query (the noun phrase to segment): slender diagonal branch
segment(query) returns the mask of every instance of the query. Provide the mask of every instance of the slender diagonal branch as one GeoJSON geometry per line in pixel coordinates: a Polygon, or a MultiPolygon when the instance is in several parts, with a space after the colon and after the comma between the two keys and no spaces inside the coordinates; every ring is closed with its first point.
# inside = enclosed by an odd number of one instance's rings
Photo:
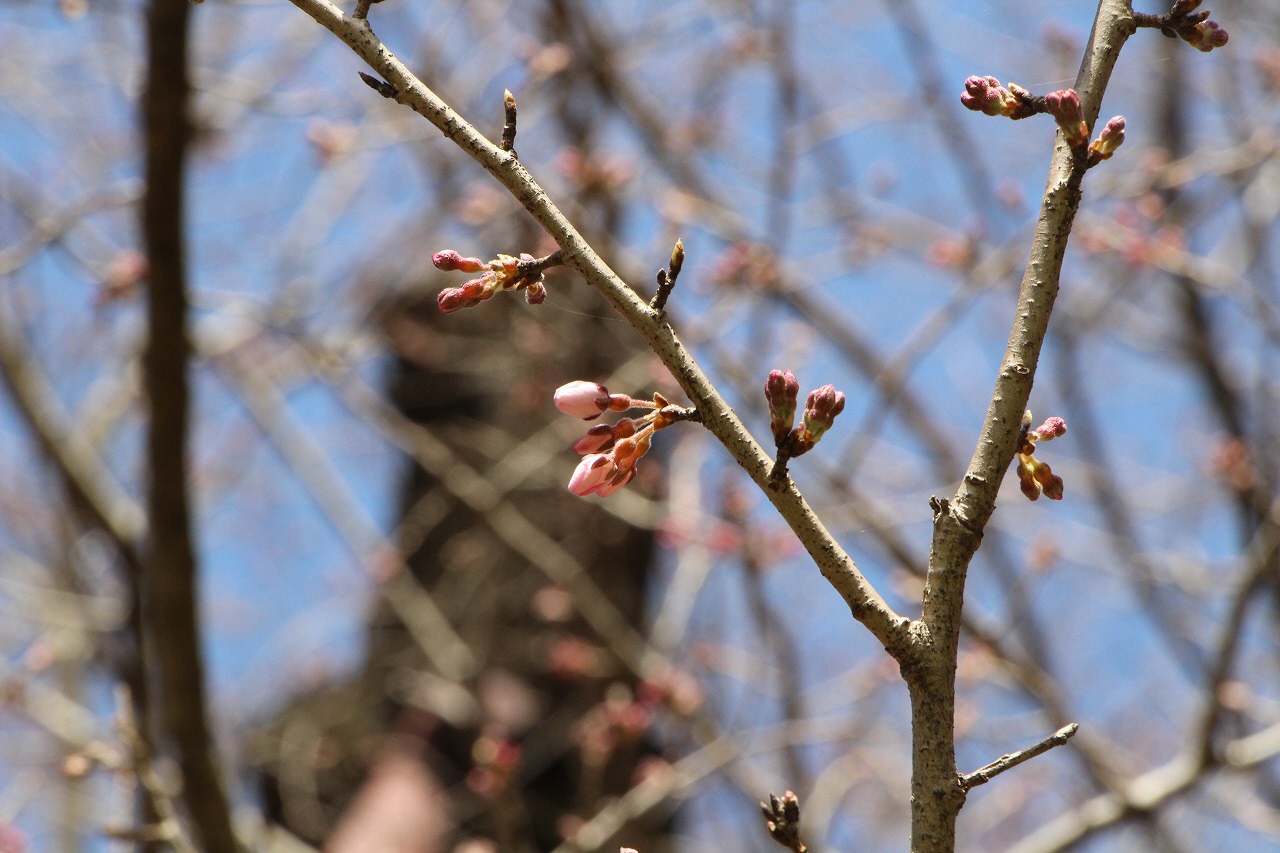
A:
{"type": "Polygon", "coordinates": [[[516,157],[488,140],[419,80],[384,46],[366,22],[349,17],[327,0],[291,0],[297,7],[338,36],[395,90],[394,99],[422,115],[506,187],[557,243],[564,254],[564,261],[605,297],[642,336],[675,377],[703,417],[705,424],[770,499],[829,581],[842,595],[855,618],[862,622],[896,659],[905,660],[911,654],[906,620],[893,611],[830,534],[792,483],[770,489],[768,478],[774,460],[756,442],[677,337],[671,325],[622,281],[568,221],[516,157]]]}
{"type": "Polygon", "coordinates": [[[974,772],[964,775],[960,781],[961,787],[966,790],[987,783],[993,778],[1055,747],[1065,744],[1078,730],[1078,724],[1072,722],[1031,747],[1005,755],[974,772]]]}

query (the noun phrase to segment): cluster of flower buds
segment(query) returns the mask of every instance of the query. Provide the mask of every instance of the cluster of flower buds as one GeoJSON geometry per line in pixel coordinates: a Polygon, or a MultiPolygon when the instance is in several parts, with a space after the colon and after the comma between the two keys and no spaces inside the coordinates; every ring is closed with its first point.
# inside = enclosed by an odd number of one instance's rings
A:
{"type": "Polygon", "coordinates": [[[1088,145],[1088,166],[1109,158],[1124,141],[1125,120],[1120,115],[1109,120],[1098,138],[1089,146],[1089,126],[1086,120],[1081,99],[1075,89],[1062,89],[1039,98],[1013,83],[1004,88],[996,78],[972,76],[965,80],[965,93],[961,95],[962,104],[969,109],[991,115],[1004,115],[1017,120],[1043,111],[1052,115],[1061,129],[1069,146],[1078,153],[1088,145]]]}
{"type": "Polygon", "coordinates": [[[500,254],[493,261],[485,262],[477,258],[464,257],[454,250],[443,250],[433,255],[432,260],[435,267],[443,271],[457,271],[483,274],[478,278],[469,281],[458,287],[445,289],[438,295],[438,305],[441,313],[450,313],[477,305],[491,298],[498,292],[524,290],[527,303],[534,305],[542,303],[547,296],[542,269],[530,269],[529,265],[538,260],[524,252],[518,257],[500,254]]]}
{"type": "Polygon", "coordinates": [[[965,79],[965,93],[961,95],[961,103],[968,109],[992,116],[1005,116],[1015,120],[1029,117],[1040,111],[1036,107],[1034,98],[1029,91],[1013,83],[1003,86],[997,78],[989,76],[971,76],[965,79]]]}
{"type": "Polygon", "coordinates": [[[655,393],[652,400],[635,399],[627,395],[611,394],[604,385],[578,380],[562,386],[554,393],[554,403],[562,413],[585,420],[594,420],[606,411],[623,412],[633,408],[649,409],[648,413],[638,418],[622,418],[617,423],[593,425],[574,445],[575,451],[583,456],[568,484],[569,490],[579,496],[595,495],[607,497],[629,483],[636,476],[636,463],[649,451],[654,433],[679,420],[689,418],[689,412],[672,407],[662,395],[655,393]]]}
{"type": "Polygon", "coordinates": [[[779,451],[789,457],[799,456],[812,449],[833,424],[835,418],[845,407],[845,395],[829,384],[808,393],[800,427],[793,427],[798,398],[799,382],[791,371],[772,370],[765,383],[765,396],[768,404],[771,431],[779,451]]]}
{"type": "Polygon", "coordinates": [[[1039,427],[1031,430],[1032,414],[1028,409],[1023,416],[1016,459],[1021,490],[1029,500],[1037,500],[1041,493],[1053,500],[1061,500],[1063,496],[1063,482],[1060,476],[1054,475],[1049,464],[1035,458],[1033,454],[1037,443],[1049,441],[1064,434],[1068,430],[1065,421],[1059,417],[1050,417],[1039,427]]]}
{"type": "Polygon", "coordinates": [[[1165,36],[1180,38],[1198,50],[1205,52],[1224,46],[1229,40],[1228,33],[1215,22],[1208,19],[1211,11],[1195,12],[1204,0],[1176,0],[1171,10],[1165,18],[1166,23],[1160,29],[1165,36]]]}

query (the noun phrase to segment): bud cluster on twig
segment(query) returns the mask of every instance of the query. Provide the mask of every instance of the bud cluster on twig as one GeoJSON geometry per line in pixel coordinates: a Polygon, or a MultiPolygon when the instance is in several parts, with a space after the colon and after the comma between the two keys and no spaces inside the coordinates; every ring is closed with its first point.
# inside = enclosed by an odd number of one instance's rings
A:
{"type": "Polygon", "coordinates": [[[1042,493],[1052,500],[1061,500],[1063,496],[1063,480],[1054,474],[1048,463],[1033,457],[1037,444],[1050,441],[1066,433],[1067,429],[1065,421],[1060,417],[1050,417],[1039,427],[1031,430],[1032,414],[1028,409],[1023,416],[1016,458],[1021,490],[1028,499],[1036,501],[1042,493]]]}
{"type": "Polygon", "coordinates": [[[1090,130],[1084,114],[1082,102],[1077,91],[1073,89],[1058,90],[1043,96],[1036,96],[1013,82],[1005,86],[995,77],[970,76],[965,82],[965,91],[961,96],[961,102],[968,109],[994,116],[1005,116],[1015,120],[1046,112],[1054,117],[1068,145],[1074,152],[1085,157],[1086,168],[1111,157],[1124,140],[1125,120],[1122,116],[1115,116],[1107,122],[1099,137],[1090,144],[1089,139],[1090,130]]]}
{"type": "Polygon", "coordinates": [[[767,377],[764,390],[770,417],[770,428],[778,451],[771,479],[780,479],[789,459],[802,455],[812,449],[833,424],[835,417],[843,411],[846,397],[829,383],[809,393],[800,426],[794,426],[799,390],[798,380],[790,370],[785,371],[773,370],[767,377]]]}
{"type": "Polygon", "coordinates": [[[654,433],[674,423],[698,419],[696,410],[672,406],[661,394],[655,393],[651,401],[633,398],[624,394],[611,394],[604,385],[580,380],[562,385],[554,394],[554,403],[561,412],[585,420],[594,420],[607,411],[623,412],[633,408],[650,409],[648,413],[638,418],[623,418],[613,424],[599,424],[589,429],[574,445],[574,450],[584,456],[568,482],[569,490],[579,496],[596,495],[606,498],[635,478],[638,460],[649,451],[654,433]]]}
{"type": "Polygon", "coordinates": [[[452,313],[461,309],[473,307],[503,291],[524,290],[527,302],[532,305],[542,304],[547,294],[544,282],[544,270],[562,264],[563,252],[557,251],[543,258],[536,258],[526,253],[516,257],[500,253],[493,261],[484,262],[477,258],[465,257],[450,249],[435,253],[432,258],[435,268],[444,271],[457,271],[482,274],[479,278],[469,281],[460,286],[443,290],[438,296],[438,307],[442,313],[452,313]]]}
{"type": "Polygon", "coordinates": [[[1229,40],[1228,33],[1215,22],[1209,19],[1210,10],[1196,11],[1204,0],[1176,0],[1168,13],[1161,16],[1134,12],[1134,24],[1139,27],[1158,28],[1167,38],[1179,38],[1201,52],[1207,52],[1226,45],[1229,40]]]}

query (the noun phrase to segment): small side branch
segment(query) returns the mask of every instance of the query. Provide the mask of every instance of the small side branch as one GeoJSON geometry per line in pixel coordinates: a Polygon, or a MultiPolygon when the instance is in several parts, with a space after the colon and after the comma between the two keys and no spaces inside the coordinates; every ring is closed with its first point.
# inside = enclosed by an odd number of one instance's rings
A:
{"type": "Polygon", "coordinates": [[[963,790],[967,791],[974,787],[984,784],[1002,773],[1055,747],[1065,744],[1078,730],[1078,724],[1072,723],[1063,727],[1047,738],[1026,749],[1006,755],[972,773],[960,777],[960,785],[963,790]]]}
{"type": "Polygon", "coordinates": [[[564,265],[564,250],[557,250],[544,257],[520,262],[517,268],[517,278],[522,279],[532,277],[536,277],[548,269],[564,265]]]}
{"type": "Polygon", "coordinates": [[[657,290],[650,304],[650,308],[657,313],[662,313],[674,287],[683,265],[685,252],[681,238],[677,238],[668,267],[664,269],[660,269],[657,274],[657,290]]]}
{"type": "Polygon", "coordinates": [[[517,130],[517,105],[513,94],[508,90],[504,90],[505,123],[502,130],[501,141],[502,150],[515,155],[514,146],[517,130]]]}

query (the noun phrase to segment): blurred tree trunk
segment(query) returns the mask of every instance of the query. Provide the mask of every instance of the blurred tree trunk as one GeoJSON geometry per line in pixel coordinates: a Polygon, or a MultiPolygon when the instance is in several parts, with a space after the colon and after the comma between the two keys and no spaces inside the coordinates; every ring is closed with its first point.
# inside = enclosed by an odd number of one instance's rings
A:
{"type": "MultiPolygon", "coordinates": [[[[423,468],[409,466],[401,499],[401,549],[412,574],[447,616],[477,660],[476,675],[458,686],[432,671],[414,637],[384,600],[371,613],[366,662],[350,682],[325,688],[288,707],[274,724],[267,791],[276,819],[314,844],[327,837],[363,784],[359,804],[345,820],[330,850],[373,850],[358,828],[393,836],[375,796],[406,797],[419,805],[401,818],[414,823],[417,845],[396,850],[446,850],[468,836],[490,839],[502,850],[551,850],[576,817],[591,817],[605,798],[623,794],[634,782],[638,763],[653,750],[639,738],[581,750],[585,716],[631,696],[636,679],[583,623],[570,596],[502,542],[423,468]],[[314,731],[314,743],[299,750],[290,733],[314,731]],[[428,770],[416,775],[406,757],[428,770]],[[435,847],[421,841],[434,834],[441,840],[435,847]],[[300,753],[312,760],[304,766],[296,764],[300,753]]],[[[582,310],[560,311],[528,307],[518,296],[495,299],[482,310],[442,317],[434,301],[444,276],[434,272],[419,292],[390,307],[384,319],[394,358],[388,392],[399,410],[449,444],[457,459],[480,471],[519,467],[523,454],[540,452],[521,445],[559,414],[550,405],[551,392],[568,377],[602,377],[633,352],[619,344],[600,307],[566,276],[552,283],[553,298],[582,310]]],[[[557,441],[558,477],[549,481],[539,470],[509,491],[509,501],[572,554],[630,625],[640,627],[653,534],[607,514],[595,503],[575,498],[564,487],[574,459],[557,441]]],[[[660,815],[647,830],[628,828],[627,843],[650,852],[665,850],[660,815]]]]}
{"type": "MultiPolygon", "coordinates": [[[[189,4],[170,0],[153,0],[147,12],[147,74],[141,110],[145,140],[145,183],[141,229],[149,263],[148,336],[142,363],[148,403],[147,461],[149,537],[136,581],[143,639],[158,687],[150,714],[140,695],[139,729],[153,727],[155,747],[175,753],[182,772],[182,801],[190,815],[196,836],[208,850],[235,851],[238,847],[209,728],[200,634],[197,569],[188,490],[190,482],[188,451],[190,402],[189,376],[188,299],[184,239],[184,191],[186,152],[190,138],[188,64],[189,4]]],[[[134,693],[143,685],[135,679],[134,693]]]]}

